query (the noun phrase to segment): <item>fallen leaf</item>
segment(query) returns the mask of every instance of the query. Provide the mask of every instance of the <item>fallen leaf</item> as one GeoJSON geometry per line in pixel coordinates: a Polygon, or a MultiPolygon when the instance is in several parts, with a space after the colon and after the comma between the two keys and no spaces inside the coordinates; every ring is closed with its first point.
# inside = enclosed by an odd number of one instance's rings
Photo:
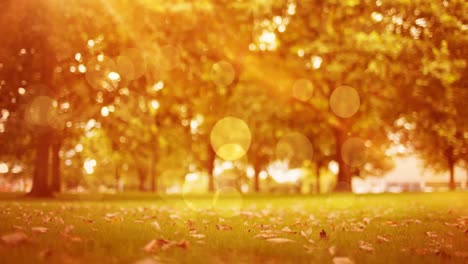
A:
{"type": "Polygon", "coordinates": [[[256,239],[259,238],[263,239],[267,239],[277,237],[273,234],[271,234],[261,233],[256,235],[252,238],[256,239]]]}
{"type": "Polygon", "coordinates": [[[156,221],[157,220],[153,221],[151,225],[156,229],[156,230],[161,231],[161,228],[158,222],[156,221]]]}
{"type": "Polygon", "coordinates": [[[332,246],[328,248],[328,250],[331,256],[335,256],[337,252],[337,250],[336,246],[332,246]]]}
{"type": "Polygon", "coordinates": [[[374,251],[374,247],[370,243],[362,241],[358,241],[358,246],[361,250],[369,252],[373,252],[374,251]]]}
{"type": "Polygon", "coordinates": [[[195,234],[190,234],[190,236],[198,239],[202,239],[206,237],[206,235],[205,234],[193,233],[195,234]]]}
{"type": "Polygon", "coordinates": [[[44,227],[32,227],[31,230],[32,232],[37,233],[46,233],[48,230],[48,228],[44,227]]]}
{"type": "Polygon", "coordinates": [[[159,246],[157,240],[151,240],[151,241],[147,243],[144,247],[144,250],[149,253],[152,253],[159,249],[159,246]]]}
{"type": "Polygon", "coordinates": [[[354,264],[354,263],[350,258],[346,257],[334,257],[333,260],[333,264],[354,264]]]}
{"type": "Polygon", "coordinates": [[[377,238],[377,242],[381,243],[384,242],[389,242],[389,240],[385,237],[378,235],[377,238]]]}
{"type": "Polygon", "coordinates": [[[6,234],[2,236],[0,238],[3,243],[14,246],[24,243],[28,242],[29,240],[28,236],[23,232],[16,232],[14,233],[6,234]]]}
{"type": "Polygon", "coordinates": [[[164,263],[160,261],[152,258],[144,258],[146,259],[142,259],[135,262],[132,264],[159,264],[164,263]]]}
{"type": "Polygon", "coordinates": [[[278,244],[289,243],[294,242],[296,241],[286,238],[269,238],[265,240],[268,242],[278,244]]]}
{"type": "Polygon", "coordinates": [[[320,239],[325,240],[327,240],[328,239],[326,231],[322,229],[319,234],[320,235],[320,239]]]}
{"type": "Polygon", "coordinates": [[[285,228],[281,229],[282,232],[292,234],[296,234],[297,232],[292,230],[288,227],[283,227],[285,228]]]}
{"type": "Polygon", "coordinates": [[[180,241],[175,245],[178,247],[183,249],[187,249],[189,245],[189,242],[186,240],[184,239],[180,241]]]}
{"type": "Polygon", "coordinates": [[[232,230],[232,226],[231,226],[224,224],[220,224],[218,225],[217,223],[216,228],[218,230],[232,230]]]}
{"type": "Polygon", "coordinates": [[[45,249],[39,252],[38,256],[41,258],[46,258],[51,256],[52,255],[52,251],[49,247],[48,249],[45,249]]]}

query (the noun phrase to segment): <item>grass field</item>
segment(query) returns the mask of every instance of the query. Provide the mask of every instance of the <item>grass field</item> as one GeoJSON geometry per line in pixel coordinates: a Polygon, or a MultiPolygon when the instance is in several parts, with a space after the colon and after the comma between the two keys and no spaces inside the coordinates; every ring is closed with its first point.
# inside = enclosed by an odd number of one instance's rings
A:
{"type": "Polygon", "coordinates": [[[232,196],[220,197],[213,205],[209,196],[184,200],[176,197],[130,196],[96,196],[84,198],[65,196],[55,200],[29,200],[6,197],[0,202],[0,263],[233,263],[468,263],[468,193],[430,193],[424,194],[409,194],[306,196],[252,196],[244,197],[232,196]]]}

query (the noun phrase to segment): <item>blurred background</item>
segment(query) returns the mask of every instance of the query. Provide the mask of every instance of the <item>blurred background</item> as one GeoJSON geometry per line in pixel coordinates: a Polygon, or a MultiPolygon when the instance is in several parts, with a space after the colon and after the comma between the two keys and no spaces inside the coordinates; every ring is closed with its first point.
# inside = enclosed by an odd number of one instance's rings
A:
{"type": "Polygon", "coordinates": [[[59,192],[155,192],[161,194],[205,193],[228,187],[243,193],[263,192],[267,193],[392,192],[467,189],[468,173],[468,93],[467,71],[468,45],[468,2],[461,0],[326,0],[66,0],[1,0],[0,5],[0,192],[29,192],[34,196],[47,196],[59,192]]]}

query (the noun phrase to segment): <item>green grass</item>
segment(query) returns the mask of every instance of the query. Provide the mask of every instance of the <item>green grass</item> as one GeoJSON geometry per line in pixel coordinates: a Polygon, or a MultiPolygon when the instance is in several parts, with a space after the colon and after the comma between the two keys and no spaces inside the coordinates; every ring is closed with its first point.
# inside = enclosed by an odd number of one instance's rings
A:
{"type": "Polygon", "coordinates": [[[347,257],[355,263],[468,263],[468,193],[432,193],[426,194],[342,195],[322,196],[269,196],[227,197],[218,202],[215,209],[203,209],[202,205],[212,204],[208,196],[191,199],[200,211],[190,210],[182,198],[174,197],[163,197],[147,195],[105,196],[98,195],[85,197],[66,195],[54,200],[17,199],[13,194],[0,201],[0,236],[23,229],[30,241],[15,246],[0,242],[0,263],[133,263],[143,259],[152,258],[158,263],[333,263],[333,255],[347,257]],[[186,249],[175,246],[149,253],[142,249],[152,239],[163,239],[177,241],[189,241],[186,249]],[[260,233],[292,240],[286,243],[273,243],[261,238],[253,238],[260,233]],[[49,227],[46,233],[31,232],[31,227],[49,227]],[[363,242],[372,247],[374,251],[366,251],[358,246],[363,242]],[[67,238],[64,234],[67,225],[75,226],[67,238]],[[242,205],[241,214],[234,214],[231,208],[238,208],[241,201],[242,205]],[[204,239],[189,236],[192,228],[192,233],[207,235],[204,239]],[[215,225],[223,225],[233,230],[218,230],[215,225]],[[322,229],[327,233],[327,239],[321,239],[319,234],[322,229]],[[80,240],[71,242],[70,235],[80,240]],[[159,224],[160,230],[153,225],[156,220],[159,224]],[[287,226],[291,232],[280,231],[287,226]],[[110,212],[112,217],[105,218],[110,212]]]}

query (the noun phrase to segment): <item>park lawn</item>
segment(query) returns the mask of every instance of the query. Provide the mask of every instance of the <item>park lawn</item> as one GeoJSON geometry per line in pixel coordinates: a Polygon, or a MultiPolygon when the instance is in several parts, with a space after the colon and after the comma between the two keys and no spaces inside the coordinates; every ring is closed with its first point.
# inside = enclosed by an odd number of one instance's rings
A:
{"type": "Polygon", "coordinates": [[[6,198],[0,201],[0,263],[137,263],[266,263],[468,263],[468,193],[421,193],[410,194],[353,195],[349,194],[315,196],[283,196],[265,195],[241,197],[231,196],[218,200],[213,209],[204,207],[212,202],[209,197],[190,198],[188,204],[199,211],[189,208],[184,200],[176,197],[136,196],[102,196],[82,197],[64,196],[54,200],[34,200],[6,198]],[[240,214],[236,211],[242,203],[240,214]]]}

